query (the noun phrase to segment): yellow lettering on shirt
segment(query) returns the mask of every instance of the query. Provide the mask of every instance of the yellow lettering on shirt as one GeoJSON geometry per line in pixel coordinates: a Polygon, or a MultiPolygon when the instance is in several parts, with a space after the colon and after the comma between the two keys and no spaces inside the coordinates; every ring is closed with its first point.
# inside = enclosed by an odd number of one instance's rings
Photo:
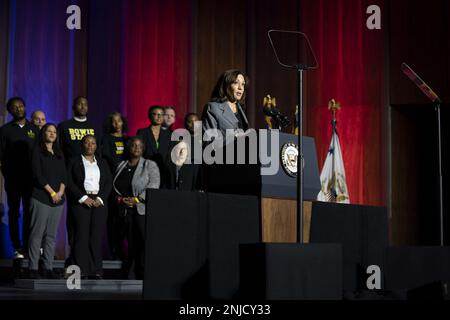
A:
{"type": "Polygon", "coordinates": [[[117,141],[116,143],[115,141],[116,149],[116,155],[122,155],[124,152],[124,143],[121,141],[117,141]]]}
{"type": "Polygon", "coordinates": [[[95,130],[93,129],[84,129],[72,128],[68,128],[69,132],[70,140],[75,141],[73,140],[78,140],[78,141],[82,140],[83,137],[88,134],[93,135],[95,130]]]}

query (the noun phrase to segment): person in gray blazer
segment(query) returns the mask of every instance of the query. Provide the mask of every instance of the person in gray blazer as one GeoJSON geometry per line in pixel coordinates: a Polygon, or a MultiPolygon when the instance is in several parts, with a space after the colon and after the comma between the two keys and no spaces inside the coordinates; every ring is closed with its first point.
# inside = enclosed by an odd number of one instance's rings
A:
{"type": "Polygon", "coordinates": [[[242,194],[248,194],[250,189],[254,187],[253,181],[259,177],[259,169],[258,165],[252,165],[247,161],[249,158],[249,144],[244,133],[249,129],[249,124],[243,108],[246,93],[249,81],[246,75],[242,72],[236,69],[228,70],[221,74],[212,92],[210,101],[204,108],[202,116],[202,124],[204,132],[204,139],[207,144],[214,140],[213,148],[214,152],[207,151],[206,154],[214,156],[213,161],[209,160],[202,165],[202,189],[208,192],[242,194]],[[241,136],[245,144],[245,153],[242,155],[242,149],[237,149],[236,138],[241,136]],[[234,162],[230,163],[226,154],[229,148],[233,146],[234,162]],[[239,165],[236,158],[245,159],[245,165],[239,165]],[[222,142],[216,139],[218,134],[222,135],[222,142]],[[217,158],[222,154],[218,151],[222,148],[223,159],[217,158]],[[231,134],[233,139],[226,139],[231,134]],[[252,184],[248,183],[250,180],[252,184]]]}
{"type": "MultiPolygon", "coordinates": [[[[222,135],[224,142],[226,135],[226,130],[236,130],[241,129],[245,132],[249,126],[248,121],[242,106],[244,103],[246,90],[248,85],[248,77],[237,69],[228,70],[221,74],[215,86],[211,95],[211,99],[204,108],[202,116],[202,125],[205,132],[209,129],[217,129],[222,135]]],[[[211,135],[206,134],[207,140],[211,139],[211,135]]]]}
{"type": "Polygon", "coordinates": [[[160,185],[160,172],[158,166],[154,161],[143,158],[145,150],[145,144],[141,137],[137,136],[129,139],[127,143],[127,152],[128,160],[123,161],[118,165],[113,182],[113,188],[118,206],[119,216],[122,220],[123,229],[122,240],[128,238],[128,257],[122,256],[124,268],[127,277],[129,277],[129,272],[133,263],[134,263],[135,278],[140,279],[143,277],[143,261],[145,230],[145,202],[152,200],[146,198],[146,190],[150,188],[158,189],[160,185]]]}

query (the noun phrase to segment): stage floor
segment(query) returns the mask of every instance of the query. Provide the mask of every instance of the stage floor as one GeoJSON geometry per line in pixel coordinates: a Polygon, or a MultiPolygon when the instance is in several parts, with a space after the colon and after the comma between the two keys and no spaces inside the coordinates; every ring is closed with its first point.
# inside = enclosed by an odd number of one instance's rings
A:
{"type": "Polygon", "coordinates": [[[142,297],[142,281],[132,280],[84,280],[81,285],[81,290],[69,290],[65,285],[65,280],[30,280],[20,279],[13,283],[8,283],[0,284],[0,300],[140,300],[142,297]]]}

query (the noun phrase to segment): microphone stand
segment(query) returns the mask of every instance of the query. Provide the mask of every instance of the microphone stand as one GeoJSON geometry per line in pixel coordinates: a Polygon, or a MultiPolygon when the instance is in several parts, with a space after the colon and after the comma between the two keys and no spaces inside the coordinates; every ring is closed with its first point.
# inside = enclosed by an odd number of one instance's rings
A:
{"type": "Polygon", "coordinates": [[[276,59],[280,65],[286,68],[294,69],[297,71],[298,101],[298,111],[296,116],[298,125],[298,143],[297,172],[297,202],[296,206],[297,216],[297,242],[303,245],[303,200],[304,196],[303,191],[304,180],[303,169],[303,148],[302,139],[303,127],[302,123],[303,103],[303,71],[311,69],[315,69],[318,67],[317,62],[308,39],[306,35],[300,32],[281,30],[270,30],[268,34],[276,59]],[[271,33],[275,35],[291,36],[290,41],[295,37],[295,41],[291,41],[291,46],[292,45],[296,44],[299,50],[297,54],[297,61],[305,61],[302,63],[300,62],[295,64],[287,63],[289,64],[283,63],[280,59],[273,41],[272,40],[271,33]],[[309,66],[305,62],[310,61],[309,66]]]}
{"type": "Polygon", "coordinates": [[[443,248],[444,244],[444,231],[443,196],[443,185],[442,162],[442,146],[441,123],[441,117],[440,108],[441,100],[433,90],[405,63],[402,63],[400,68],[407,77],[429,98],[433,103],[437,112],[438,132],[438,158],[439,192],[439,203],[440,225],[440,244],[443,248]]]}
{"type": "Polygon", "coordinates": [[[304,65],[294,65],[295,69],[297,70],[298,102],[297,122],[298,126],[298,146],[297,169],[297,234],[297,243],[304,244],[303,233],[304,218],[303,211],[303,188],[304,180],[302,164],[303,162],[303,146],[302,139],[303,127],[302,123],[303,103],[303,71],[307,69],[304,65]]]}

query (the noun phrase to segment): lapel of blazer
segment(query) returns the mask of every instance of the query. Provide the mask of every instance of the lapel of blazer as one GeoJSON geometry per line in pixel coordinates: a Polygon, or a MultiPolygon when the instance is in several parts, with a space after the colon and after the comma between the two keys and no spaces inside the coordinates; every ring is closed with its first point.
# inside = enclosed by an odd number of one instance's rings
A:
{"type": "Polygon", "coordinates": [[[77,165],[79,172],[80,180],[82,184],[81,186],[83,191],[84,189],[84,185],[83,185],[85,178],[85,170],[83,162],[83,160],[82,156],[80,156],[78,162],[78,167],[77,165]]]}
{"type": "Polygon", "coordinates": [[[160,149],[158,150],[163,156],[167,156],[167,154],[170,149],[171,136],[171,132],[167,130],[161,130],[160,137],[160,149]]]}
{"type": "Polygon", "coordinates": [[[219,104],[219,108],[222,112],[222,117],[228,121],[230,123],[231,123],[234,129],[237,129],[238,120],[237,119],[231,110],[227,102],[226,102],[219,104]]]}
{"type": "Polygon", "coordinates": [[[150,125],[147,129],[148,139],[152,153],[153,154],[158,153],[158,148],[156,146],[156,141],[154,136],[153,135],[152,129],[150,125]]]}
{"type": "Polygon", "coordinates": [[[116,189],[115,184],[117,178],[123,170],[128,162],[128,161],[124,160],[126,161],[122,161],[117,168],[116,171],[113,181],[113,187],[116,193],[122,196],[122,194],[116,189]]]}
{"type": "Polygon", "coordinates": [[[102,159],[101,160],[99,156],[95,156],[95,159],[97,163],[97,165],[99,169],[100,174],[99,185],[99,192],[103,190],[103,184],[105,180],[104,181],[105,176],[104,171],[105,167],[104,167],[102,159]]]}
{"type": "Polygon", "coordinates": [[[238,109],[238,113],[239,111],[240,113],[243,118],[243,119],[245,122],[246,127],[248,127],[248,120],[243,109],[239,103],[237,105],[238,109]]]}
{"type": "Polygon", "coordinates": [[[141,183],[142,181],[141,176],[143,172],[143,168],[145,160],[145,159],[141,157],[139,160],[138,164],[133,176],[132,181],[132,185],[133,195],[137,197],[141,188],[140,182],[141,183]]]}

